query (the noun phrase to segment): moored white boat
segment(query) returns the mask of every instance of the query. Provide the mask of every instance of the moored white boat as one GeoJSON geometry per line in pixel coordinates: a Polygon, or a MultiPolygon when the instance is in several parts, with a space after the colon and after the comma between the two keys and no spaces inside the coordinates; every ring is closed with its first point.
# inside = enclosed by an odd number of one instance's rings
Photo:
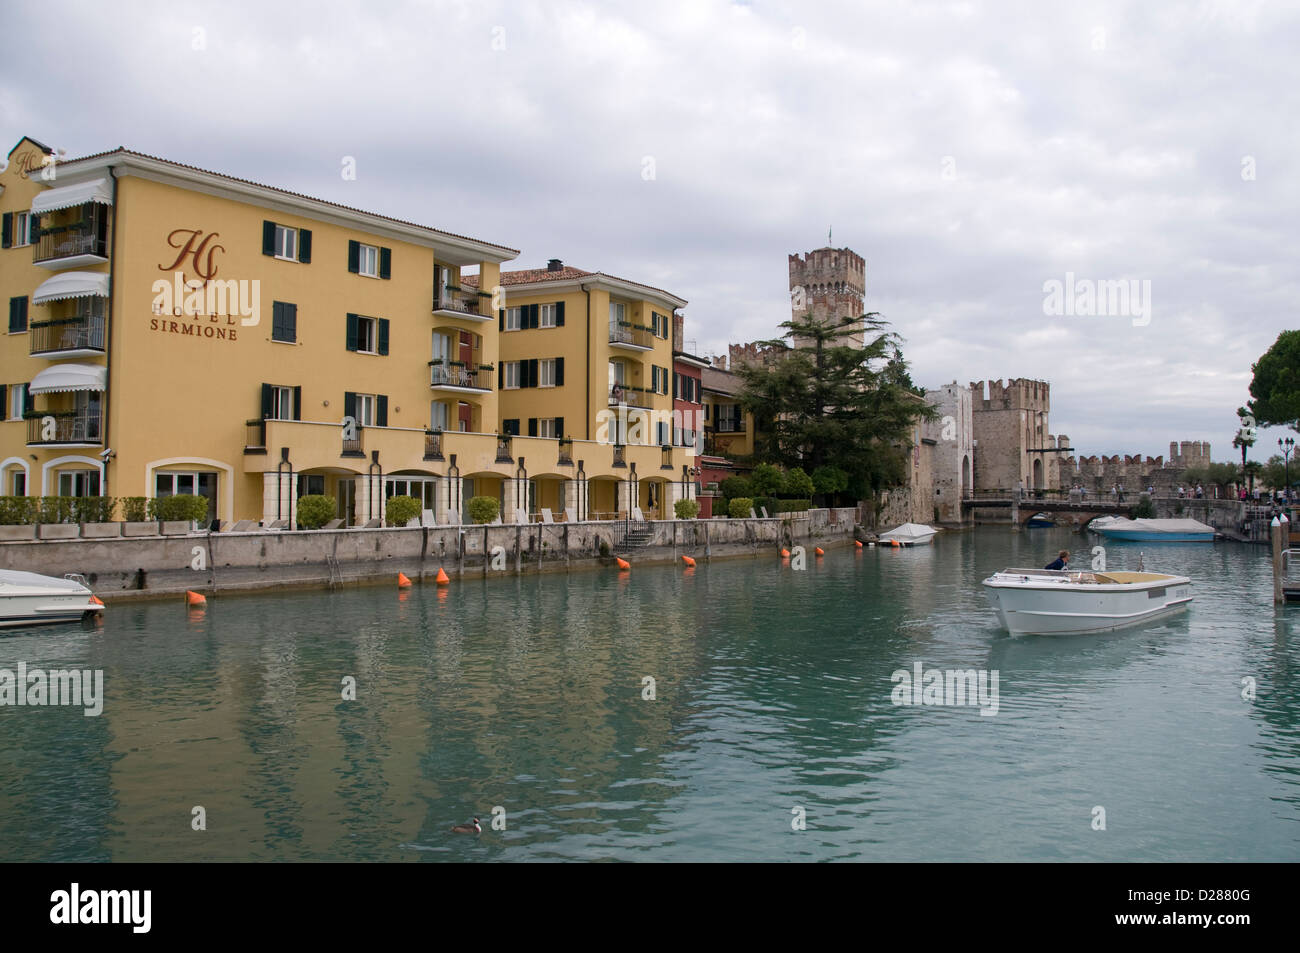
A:
{"type": "Polygon", "coordinates": [[[1213,527],[1193,519],[1159,519],[1147,518],[1131,520],[1120,517],[1093,520],[1089,528],[1108,538],[1122,540],[1156,542],[1166,541],[1182,542],[1193,541],[1200,542],[1213,541],[1216,531],[1213,527]]]}
{"type": "Polygon", "coordinates": [[[6,628],[75,621],[102,610],[102,605],[80,578],[57,578],[24,571],[0,570],[0,628],[6,628]]]}
{"type": "Polygon", "coordinates": [[[1013,634],[1067,635],[1108,632],[1158,619],[1186,609],[1192,599],[1191,582],[1188,577],[1152,572],[1089,572],[1008,568],[983,580],[983,585],[1003,627],[1013,634]]]}
{"type": "Polygon", "coordinates": [[[880,544],[888,546],[896,542],[902,546],[917,546],[930,544],[939,531],[929,525],[910,523],[904,523],[894,529],[882,534],[878,538],[880,544]]]}

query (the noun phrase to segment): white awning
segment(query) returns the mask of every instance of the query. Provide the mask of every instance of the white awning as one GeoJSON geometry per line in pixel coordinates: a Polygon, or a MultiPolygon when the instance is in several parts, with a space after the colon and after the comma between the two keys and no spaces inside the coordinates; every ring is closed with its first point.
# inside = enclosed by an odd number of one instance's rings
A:
{"type": "Polygon", "coordinates": [[[29,384],[28,392],[34,394],[79,391],[105,391],[107,370],[106,366],[71,363],[52,366],[38,373],[29,384]]]}
{"type": "Polygon", "coordinates": [[[109,297],[109,274],[105,272],[85,272],[73,271],[54,275],[39,286],[33,294],[32,303],[37,304],[78,297],[109,297]]]}
{"type": "Polygon", "coordinates": [[[100,178],[76,184],[57,187],[38,194],[33,198],[31,212],[38,215],[83,204],[87,202],[95,202],[112,206],[112,185],[108,178],[100,178]]]}

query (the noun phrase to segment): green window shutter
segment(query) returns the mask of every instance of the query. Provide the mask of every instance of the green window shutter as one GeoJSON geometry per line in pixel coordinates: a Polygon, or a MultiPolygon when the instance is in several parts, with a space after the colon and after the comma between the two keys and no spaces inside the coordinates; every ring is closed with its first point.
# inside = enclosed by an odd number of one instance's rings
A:
{"type": "Polygon", "coordinates": [[[528,305],[528,319],[527,328],[534,329],[539,327],[539,322],[540,306],[537,304],[528,305]]]}
{"type": "Polygon", "coordinates": [[[556,303],[556,317],[555,321],[557,327],[562,327],[565,323],[565,301],[560,301],[556,303]]]}
{"type": "Polygon", "coordinates": [[[538,418],[528,418],[528,435],[535,438],[538,434],[538,418]]]}
{"type": "Polygon", "coordinates": [[[24,296],[10,298],[9,315],[9,332],[14,333],[22,332],[27,330],[27,309],[28,299],[24,296]]]}
{"type": "Polygon", "coordinates": [[[12,247],[13,212],[5,212],[0,221],[0,247],[7,248],[12,247]]]}
{"type": "Polygon", "coordinates": [[[381,319],[378,319],[378,349],[380,355],[388,355],[389,351],[389,319],[381,319]]]}
{"type": "Polygon", "coordinates": [[[499,309],[499,331],[505,331],[505,309],[499,309]]]}
{"type": "Polygon", "coordinates": [[[312,232],[307,229],[300,229],[298,243],[298,260],[302,263],[311,263],[311,256],[312,232]]]}
{"type": "Polygon", "coordinates": [[[504,388],[504,367],[506,362],[499,361],[497,362],[498,376],[498,389],[500,390],[504,388]]]}
{"type": "Polygon", "coordinates": [[[282,302],[274,301],[272,311],[272,340],[282,340],[283,318],[283,306],[282,302]]]}
{"type": "Polygon", "coordinates": [[[562,386],[564,383],[564,357],[559,357],[556,359],[555,370],[555,380],[554,382],[556,386],[562,386]]]}
{"type": "Polygon", "coordinates": [[[27,330],[28,326],[28,313],[29,301],[28,297],[24,296],[20,300],[21,302],[20,306],[22,330],[27,330]]]}
{"type": "Polygon", "coordinates": [[[379,250],[379,277],[382,279],[391,279],[391,249],[382,246],[379,250]]]}
{"type": "Polygon", "coordinates": [[[526,386],[534,388],[538,386],[539,374],[538,369],[539,359],[531,359],[527,362],[528,382],[526,386]]]}
{"type": "Polygon", "coordinates": [[[274,256],[275,252],[275,245],[276,227],[274,222],[270,221],[264,220],[263,225],[263,234],[262,253],[267,256],[274,256]]]}
{"type": "Polygon", "coordinates": [[[302,389],[300,385],[293,388],[293,419],[298,421],[302,420],[302,404],[301,397],[302,389]]]}
{"type": "Polygon", "coordinates": [[[562,438],[564,435],[564,417],[557,417],[555,420],[555,425],[557,438],[562,438]]]}
{"type": "Polygon", "coordinates": [[[353,240],[349,240],[348,247],[348,271],[352,273],[359,273],[360,242],[353,240]]]}
{"type": "Polygon", "coordinates": [[[7,419],[9,415],[7,402],[8,392],[7,385],[0,384],[0,420],[7,419]]]}
{"type": "Polygon", "coordinates": [[[388,399],[387,395],[377,395],[376,400],[376,413],[375,418],[377,426],[384,427],[388,426],[388,399]]]}
{"type": "Polygon", "coordinates": [[[352,312],[347,315],[346,338],[346,346],[348,351],[357,351],[359,346],[359,320],[357,315],[352,312]]]}
{"type": "Polygon", "coordinates": [[[271,418],[273,411],[273,396],[272,385],[264,382],[261,386],[261,416],[263,420],[271,418]]]}
{"type": "Polygon", "coordinates": [[[355,392],[345,392],[344,403],[344,416],[356,419],[356,396],[355,392]]]}
{"type": "Polygon", "coordinates": [[[296,304],[289,303],[284,305],[285,315],[285,328],[287,341],[296,341],[296,304]]]}

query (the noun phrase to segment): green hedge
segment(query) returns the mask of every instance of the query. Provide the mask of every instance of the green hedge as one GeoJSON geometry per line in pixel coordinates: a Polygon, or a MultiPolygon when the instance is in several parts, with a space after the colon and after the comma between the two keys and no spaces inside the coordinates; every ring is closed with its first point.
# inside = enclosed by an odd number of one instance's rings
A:
{"type": "Polygon", "coordinates": [[[675,502],[674,506],[675,518],[684,520],[689,519],[695,519],[699,512],[700,507],[698,501],[691,499],[682,499],[675,502]]]}
{"type": "Polygon", "coordinates": [[[149,499],[147,507],[148,517],[151,520],[167,521],[206,522],[208,510],[208,499],[202,496],[183,494],[176,494],[169,496],[149,499]]]}
{"type": "Polygon", "coordinates": [[[333,496],[314,494],[308,494],[299,498],[297,506],[297,518],[299,526],[304,529],[318,529],[326,523],[333,519],[337,510],[337,502],[333,496]]]}
{"type": "Polygon", "coordinates": [[[37,522],[37,515],[39,511],[39,498],[20,496],[2,496],[0,500],[0,525],[27,525],[37,522]]]}
{"type": "MultiPolygon", "coordinates": [[[[804,512],[811,508],[812,501],[808,499],[794,500],[787,499],[778,501],[778,508],[777,512],[785,513],[790,512],[804,512]]],[[[773,512],[769,508],[769,513],[773,512]]]]}
{"type": "Polygon", "coordinates": [[[738,497],[730,500],[729,504],[728,513],[731,518],[748,518],[750,514],[750,510],[754,507],[754,499],[747,497],[738,497]]]}
{"type": "Polygon", "coordinates": [[[145,522],[148,518],[148,508],[149,500],[145,497],[128,497],[120,499],[123,520],[129,522],[145,522]]]}
{"type": "Polygon", "coordinates": [[[35,523],[94,523],[111,521],[117,500],[110,497],[46,497],[2,496],[0,500],[0,525],[29,525],[35,523]]]}
{"type": "Polygon", "coordinates": [[[396,495],[387,499],[385,510],[385,522],[390,527],[405,527],[409,521],[420,515],[422,508],[420,501],[408,495],[396,495]]]}
{"type": "Polygon", "coordinates": [[[499,502],[495,497],[475,496],[468,501],[468,510],[471,520],[476,524],[488,524],[497,518],[499,510],[499,502]]]}

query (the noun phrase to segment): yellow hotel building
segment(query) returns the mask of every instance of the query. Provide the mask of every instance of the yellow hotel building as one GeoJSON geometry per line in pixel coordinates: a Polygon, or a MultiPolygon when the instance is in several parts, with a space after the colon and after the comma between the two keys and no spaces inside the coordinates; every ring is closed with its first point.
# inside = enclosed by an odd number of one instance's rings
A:
{"type": "Polygon", "coordinates": [[[608,409],[611,374],[623,374],[618,403],[668,409],[658,368],[672,368],[668,341],[641,331],[686,302],[656,289],[589,273],[555,282],[516,281],[500,272],[517,250],[125,150],[57,162],[49,148],[26,137],[12,149],[0,178],[0,297],[9,303],[8,333],[0,346],[0,494],[147,497],[196,492],[209,498],[211,519],[295,520],[298,496],[318,492],[336,497],[345,526],[381,519],[386,497],[405,493],[423,501],[425,522],[462,522],[470,496],[496,497],[505,522],[525,521],[547,507],[557,519],[617,517],[638,506],[647,518],[671,516],[672,502],[694,494],[687,451],[599,427],[598,411],[608,409]]]}

